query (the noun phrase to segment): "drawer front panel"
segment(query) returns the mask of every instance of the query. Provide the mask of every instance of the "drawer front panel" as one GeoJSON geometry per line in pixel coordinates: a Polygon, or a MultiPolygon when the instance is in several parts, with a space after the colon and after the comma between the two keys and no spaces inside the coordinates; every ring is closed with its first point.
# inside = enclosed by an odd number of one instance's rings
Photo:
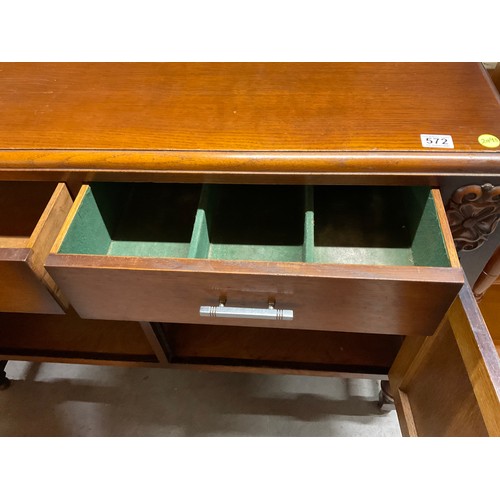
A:
{"type": "Polygon", "coordinates": [[[419,269],[397,268],[359,271],[359,266],[309,266],[305,264],[286,265],[277,263],[260,266],[262,272],[249,272],[250,265],[213,261],[205,262],[188,259],[165,263],[160,260],[147,260],[148,269],[137,259],[51,255],[47,262],[48,270],[78,312],[83,317],[140,321],[254,326],[411,335],[431,335],[461,287],[462,274],[460,269],[419,269]],[[277,308],[293,310],[293,321],[259,319],[215,318],[200,316],[200,306],[217,306],[222,297],[230,307],[265,308],[271,300],[277,308]]]}
{"type": "Polygon", "coordinates": [[[1,256],[6,253],[0,250],[0,310],[4,312],[23,312],[61,314],[63,311],[61,307],[51,294],[46,286],[38,277],[27,261],[29,252],[22,250],[17,253],[15,260],[8,260],[1,256]]]}

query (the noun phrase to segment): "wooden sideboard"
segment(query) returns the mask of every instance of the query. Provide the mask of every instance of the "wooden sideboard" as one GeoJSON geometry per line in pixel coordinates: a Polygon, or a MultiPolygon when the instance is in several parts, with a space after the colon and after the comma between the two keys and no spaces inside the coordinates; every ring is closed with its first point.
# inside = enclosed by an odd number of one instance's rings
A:
{"type": "Polygon", "coordinates": [[[379,378],[390,380],[403,432],[412,435],[500,435],[500,360],[467,281],[474,282],[499,243],[500,165],[500,100],[483,66],[471,63],[386,63],[382,64],[250,63],[173,64],[131,63],[0,64],[0,359],[50,361],[379,378]]]}

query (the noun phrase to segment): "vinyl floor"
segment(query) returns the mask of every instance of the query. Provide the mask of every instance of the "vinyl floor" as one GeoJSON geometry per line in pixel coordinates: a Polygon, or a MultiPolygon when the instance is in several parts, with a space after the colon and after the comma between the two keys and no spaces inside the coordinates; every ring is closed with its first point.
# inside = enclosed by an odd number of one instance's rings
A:
{"type": "Polygon", "coordinates": [[[6,369],[12,385],[6,391],[0,391],[0,436],[325,436],[401,436],[396,411],[381,412],[377,405],[379,381],[364,379],[348,379],[286,375],[266,375],[211,372],[171,369],[130,368],[10,361],[6,369]]]}

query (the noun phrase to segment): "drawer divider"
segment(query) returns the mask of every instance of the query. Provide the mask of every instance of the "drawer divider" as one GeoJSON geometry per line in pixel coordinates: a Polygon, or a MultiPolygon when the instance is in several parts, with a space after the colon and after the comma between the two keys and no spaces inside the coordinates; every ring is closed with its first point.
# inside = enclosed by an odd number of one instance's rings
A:
{"type": "Polygon", "coordinates": [[[314,186],[305,186],[304,209],[304,232],[303,255],[303,261],[307,263],[314,262],[314,186]]]}
{"type": "Polygon", "coordinates": [[[205,184],[202,188],[192,233],[188,254],[188,258],[207,258],[209,253],[210,243],[208,228],[208,216],[210,200],[213,189],[211,185],[205,184]]]}

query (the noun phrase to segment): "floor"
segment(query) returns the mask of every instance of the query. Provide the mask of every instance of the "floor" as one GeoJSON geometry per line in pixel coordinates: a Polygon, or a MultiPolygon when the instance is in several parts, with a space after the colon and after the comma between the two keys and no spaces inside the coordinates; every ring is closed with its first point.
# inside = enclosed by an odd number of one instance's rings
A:
{"type": "Polygon", "coordinates": [[[7,375],[12,381],[10,388],[0,392],[0,436],[401,436],[395,410],[382,413],[377,406],[379,383],[374,380],[275,375],[242,374],[141,368],[127,368],[10,361],[7,366],[7,375]]]}

